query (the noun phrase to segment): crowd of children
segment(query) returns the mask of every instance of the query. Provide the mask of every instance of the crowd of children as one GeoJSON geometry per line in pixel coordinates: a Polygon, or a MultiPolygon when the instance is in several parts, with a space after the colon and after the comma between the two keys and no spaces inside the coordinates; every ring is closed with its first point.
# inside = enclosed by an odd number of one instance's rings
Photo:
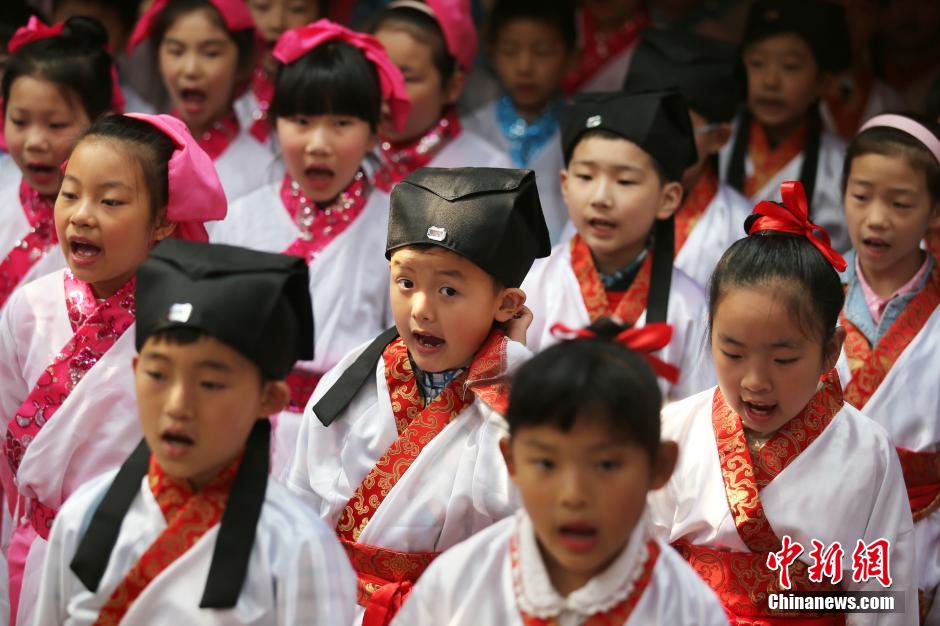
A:
{"type": "MultiPolygon", "coordinates": [[[[890,39],[903,19],[887,8],[882,30],[869,10],[830,0],[730,0],[702,10],[651,0],[492,0],[483,12],[469,0],[146,0],[55,0],[3,14],[0,199],[0,624],[310,624],[335,626],[514,625],[940,625],[940,111],[911,105],[917,91],[892,88],[930,73],[890,47],[861,54],[874,30],[890,39]],[[715,25],[738,12],[741,33],[715,25]]],[[[923,27],[940,27],[940,13],[920,8],[923,27]]]]}

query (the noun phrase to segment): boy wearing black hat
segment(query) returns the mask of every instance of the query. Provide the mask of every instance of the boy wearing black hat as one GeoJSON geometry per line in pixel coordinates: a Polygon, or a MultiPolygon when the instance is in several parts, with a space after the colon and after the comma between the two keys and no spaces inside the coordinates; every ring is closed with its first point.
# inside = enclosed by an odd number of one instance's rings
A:
{"type": "Polygon", "coordinates": [[[701,286],[673,265],[673,215],[683,199],[682,178],[684,171],[697,160],[687,105],[679,93],[671,90],[630,95],[621,93],[579,94],[562,114],[562,138],[566,167],[561,174],[563,195],[577,233],[570,241],[556,246],[548,259],[535,265],[523,285],[534,320],[527,332],[527,345],[536,352],[558,341],[551,329],[557,322],[573,328],[582,328],[602,317],[614,316],[631,325],[667,321],[675,328],[672,342],[662,352],[663,359],[680,367],[681,376],[677,386],[660,381],[664,395],[677,400],[716,384],[710,360],[702,357],[702,341],[705,334],[705,295],[701,286]]]}
{"type": "Polygon", "coordinates": [[[747,77],[746,105],[736,120],[732,137],[720,154],[720,177],[755,203],[764,200],[780,201],[781,182],[800,179],[809,200],[810,219],[827,230],[836,249],[844,253],[850,246],[842,205],[840,182],[846,146],[841,138],[824,128],[819,113],[819,103],[835,73],[847,65],[848,53],[841,38],[832,36],[844,14],[834,3],[815,0],[756,0],[751,7],[744,31],[741,56],[747,77]]]}
{"type": "Polygon", "coordinates": [[[133,365],[144,440],[118,471],[99,476],[82,487],[63,506],[52,528],[40,592],[37,624],[87,623],[106,624],[341,624],[351,622],[355,582],[349,563],[330,529],[286,489],[268,480],[270,425],[266,417],[282,410],[290,395],[284,379],[296,360],[311,357],[313,323],[306,264],[300,259],[225,246],[170,240],[157,246],[137,274],[137,354],[133,365]]]}
{"type": "Polygon", "coordinates": [[[675,214],[675,253],[674,264],[704,287],[724,250],[744,235],[742,226],[752,207],[750,201],[733,188],[718,180],[718,153],[730,136],[732,120],[742,97],[743,86],[736,69],[737,51],[733,45],[684,31],[650,28],[643,33],[634,54],[631,71],[624,82],[624,91],[635,92],[676,87],[688,103],[698,160],[686,169],[682,177],[684,199],[675,214]]]}
{"type": "Polygon", "coordinates": [[[528,317],[520,284],[535,258],[546,256],[551,250],[532,171],[489,168],[423,168],[403,180],[392,192],[386,255],[391,267],[391,306],[396,324],[365,347],[351,353],[324,377],[306,410],[295,455],[287,479],[289,487],[304,497],[330,526],[334,526],[358,574],[360,613],[368,624],[387,624],[415,581],[437,554],[513,512],[519,505],[499,452],[508,388],[505,375],[530,354],[526,348],[509,337],[523,337],[528,317]]]}

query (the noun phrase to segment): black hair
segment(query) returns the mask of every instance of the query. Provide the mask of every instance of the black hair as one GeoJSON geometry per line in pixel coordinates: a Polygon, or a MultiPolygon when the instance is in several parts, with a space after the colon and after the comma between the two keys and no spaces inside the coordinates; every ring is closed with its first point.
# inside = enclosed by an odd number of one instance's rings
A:
{"type": "Polygon", "coordinates": [[[38,40],[22,45],[8,60],[2,82],[2,92],[5,115],[13,83],[20,77],[27,76],[52,82],[62,89],[67,100],[77,98],[91,122],[111,109],[113,88],[112,74],[113,60],[105,50],[107,33],[98,21],[91,18],[75,16],[66,21],[61,35],[38,40]]]}
{"type": "MultiPolygon", "coordinates": [[[[126,29],[128,36],[134,28],[139,17],[140,0],[79,0],[82,2],[95,5],[110,11],[117,16],[122,26],[126,29]]],[[[59,10],[61,6],[74,0],[54,0],[52,14],[59,10]]]]}
{"type": "MultiPolygon", "coordinates": [[[[853,160],[858,157],[868,154],[877,154],[885,156],[904,156],[913,169],[924,172],[932,205],[940,203],[940,162],[926,146],[907,132],[891,127],[876,126],[865,130],[854,137],[848,147],[844,161],[841,182],[841,188],[844,195],[853,160]]],[[[940,142],[940,124],[921,115],[910,113],[901,114],[915,121],[929,130],[940,142]]]]}
{"type": "MultiPolygon", "coordinates": [[[[844,291],[838,274],[834,268],[815,246],[803,236],[773,231],[761,231],[737,241],[725,251],[712,274],[709,283],[709,336],[719,303],[731,288],[771,287],[781,297],[786,298],[789,312],[792,318],[797,321],[805,336],[820,339],[824,345],[834,334],[844,302],[844,291]]],[[[750,225],[753,214],[745,224],[750,225]]]]}
{"type": "Polygon", "coordinates": [[[417,40],[431,47],[433,64],[441,78],[442,89],[446,87],[457,69],[457,60],[449,51],[443,30],[437,20],[430,15],[416,8],[404,6],[388,8],[381,12],[369,30],[373,34],[386,27],[402,29],[417,40]]]}
{"type": "Polygon", "coordinates": [[[938,75],[932,83],[928,91],[925,108],[924,112],[927,118],[936,122],[940,123],[940,75],[938,75]]]}
{"type": "Polygon", "coordinates": [[[257,53],[255,29],[251,28],[235,31],[230,30],[218,8],[209,0],[170,0],[154,21],[152,33],[149,39],[154,50],[154,58],[159,59],[157,51],[167,32],[180,17],[199,10],[208,10],[216,26],[226,32],[237,48],[238,54],[236,76],[243,81],[248,80],[255,66],[257,53]]]}
{"type": "Polygon", "coordinates": [[[380,120],[382,97],[377,70],[358,48],[344,41],[330,40],[311,50],[290,64],[279,65],[275,81],[275,92],[269,110],[269,116],[273,123],[279,117],[289,117],[295,115],[350,115],[365,120],[374,133],[380,120]]]}
{"type": "MultiPolygon", "coordinates": [[[[577,146],[588,139],[597,137],[598,138],[631,141],[621,135],[609,130],[601,128],[597,128],[586,131],[578,136],[577,140],[573,142],[569,149],[564,155],[564,163],[567,168],[577,146]]],[[[651,154],[643,150],[648,156],[650,161],[653,165],[660,182],[661,187],[672,180],[660,162],[651,154]]]]}
{"type": "MultiPolygon", "coordinates": [[[[205,338],[212,338],[212,335],[200,329],[182,326],[172,326],[154,332],[147,337],[147,341],[151,340],[155,343],[163,343],[174,346],[189,346],[197,343],[205,338]]],[[[265,376],[260,367],[255,364],[258,370],[260,383],[263,385],[274,380],[265,376]]]]}
{"type": "Polygon", "coordinates": [[[144,177],[150,202],[151,219],[155,224],[163,216],[169,200],[169,183],[168,164],[176,148],[173,140],[155,126],[143,120],[122,115],[109,115],[99,119],[83,134],[78,143],[90,138],[111,140],[121,143],[127,150],[129,154],[138,160],[144,177]]]}
{"type": "Polygon", "coordinates": [[[651,462],[656,456],[660,443],[660,414],[662,398],[655,375],[644,357],[612,339],[625,328],[609,319],[603,317],[589,328],[597,334],[597,338],[569,340],[547,348],[522,365],[514,377],[506,416],[511,436],[526,428],[549,425],[568,433],[578,419],[603,420],[625,441],[637,444],[649,453],[651,462]]]}
{"type": "Polygon", "coordinates": [[[7,52],[9,41],[13,36],[18,28],[27,23],[33,12],[26,4],[25,0],[5,0],[0,5],[0,56],[7,52]]]}
{"type": "Polygon", "coordinates": [[[575,10],[574,3],[570,0],[497,0],[490,13],[486,30],[486,40],[489,46],[496,45],[501,29],[511,22],[518,20],[527,20],[536,21],[556,29],[569,51],[575,50],[577,45],[577,36],[575,10]]]}

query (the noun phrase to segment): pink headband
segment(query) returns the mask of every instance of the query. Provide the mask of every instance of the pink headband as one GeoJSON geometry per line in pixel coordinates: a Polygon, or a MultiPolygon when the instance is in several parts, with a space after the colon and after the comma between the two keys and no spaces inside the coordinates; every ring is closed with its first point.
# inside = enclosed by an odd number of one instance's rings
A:
{"type": "Polygon", "coordinates": [[[469,3],[465,0],[397,0],[390,3],[389,8],[412,8],[426,13],[435,19],[440,26],[444,36],[448,51],[456,59],[458,64],[465,72],[469,72],[473,67],[478,43],[477,32],[471,16],[469,3]]]}
{"type": "Polygon", "coordinates": [[[400,70],[389,58],[382,44],[372,36],[355,32],[325,19],[321,19],[313,23],[282,33],[274,48],[273,55],[281,63],[290,64],[313,49],[328,41],[337,40],[345,42],[359,49],[376,68],[379,79],[383,99],[388,103],[393,123],[398,130],[402,130],[406,123],[410,106],[403,76],[400,70]]]}
{"type": "Polygon", "coordinates": [[[903,115],[893,114],[881,114],[870,119],[859,129],[859,133],[874,127],[883,127],[894,128],[910,135],[922,143],[932,154],[939,164],[940,162],[940,141],[932,131],[915,120],[903,115]]]}
{"type": "MultiPolygon", "coordinates": [[[[44,39],[63,35],[64,26],[63,22],[49,27],[35,16],[31,16],[26,26],[18,28],[8,43],[8,51],[11,55],[24,45],[44,39]]],[[[119,79],[116,67],[112,59],[111,67],[112,91],[112,111],[120,113],[124,111],[125,100],[119,85],[119,79]]],[[[105,50],[110,54],[109,46],[105,45],[105,50]]]]}
{"type": "MultiPolygon", "coordinates": [[[[208,0],[221,15],[229,31],[233,32],[255,28],[254,20],[244,0],[208,0]]],[[[151,36],[157,18],[166,7],[170,0],[155,0],[140,18],[135,27],[127,46],[127,53],[131,54],[137,45],[151,36]]]]}
{"type": "Polygon", "coordinates": [[[192,136],[183,122],[169,115],[152,115],[131,113],[126,116],[144,121],[154,126],[170,138],[176,146],[168,164],[168,200],[166,216],[169,221],[178,223],[173,236],[184,240],[208,242],[208,236],[203,222],[223,219],[227,213],[227,201],[212,160],[192,136]]]}

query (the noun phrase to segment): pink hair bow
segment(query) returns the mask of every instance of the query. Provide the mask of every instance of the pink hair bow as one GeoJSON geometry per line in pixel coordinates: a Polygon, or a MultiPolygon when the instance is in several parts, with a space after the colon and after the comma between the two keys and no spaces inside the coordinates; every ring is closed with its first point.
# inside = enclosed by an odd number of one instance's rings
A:
{"type": "Polygon", "coordinates": [[[762,201],[755,207],[747,231],[749,235],[762,231],[776,231],[804,236],[816,247],[837,271],[842,272],[848,267],[845,259],[832,248],[830,238],[826,230],[810,221],[808,215],[808,204],[802,183],[798,181],[785,181],[781,186],[782,203],[762,201]]]}
{"type": "MultiPolygon", "coordinates": [[[[640,354],[644,357],[657,375],[674,384],[678,382],[680,372],[677,367],[656,357],[651,353],[665,347],[671,340],[673,332],[672,326],[666,323],[659,322],[637,327],[631,327],[621,332],[614,337],[615,341],[640,354]]],[[[592,339],[597,338],[597,333],[587,328],[573,329],[561,323],[555,323],[550,330],[553,336],[560,339],[592,339]]]]}
{"type": "Polygon", "coordinates": [[[370,35],[355,32],[323,18],[315,22],[283,33],[278,40],[272,55],[283,64],[290,64],[311,50],[328,41],[337,40],[345,42],[361,50],[364,55],[376,68],[383,98],[388,103],[393,123],[398,130],[402,130],[406,123],[410,106],[402,73],[390,59],[381,43],[370,35]]]}
{"type": "MultiPolygon", "coordinates": [[[[228,30],[232,32],[255,28],[253,17],[244,0],[210,0],[211,4],[216,8],[221,15],[228,30]]],[[[131,54],[140,43],[151,36],[157,18],[167,6],[170,0],[155,0],[139,19],[132,33],[127,46],[127,53],[131,54]]]]}
{"type": "Polygon", "coordinates": [[[438,23],[444,36],[447,49],[464,71],[469,73],[473,69],[478,42],[477,30],[472,18],[469,0],[394,0],[388,8],[410,8],[424,12],[433,17],[438,23]]]}
{"type": "Polygon", "coordinates": [[[152,115],[131,113],[126,116],[141,120],[154,126],[170,138],[176,147],[168,165],[168,202],[166,210],[167,220],[178,223],[174,236],[184,240],[208,242],[208,236],[203,222],[223,219],[227,213],[227,201],[212,159],[198,144],[182,121],[168,115],[152,115]]]}

